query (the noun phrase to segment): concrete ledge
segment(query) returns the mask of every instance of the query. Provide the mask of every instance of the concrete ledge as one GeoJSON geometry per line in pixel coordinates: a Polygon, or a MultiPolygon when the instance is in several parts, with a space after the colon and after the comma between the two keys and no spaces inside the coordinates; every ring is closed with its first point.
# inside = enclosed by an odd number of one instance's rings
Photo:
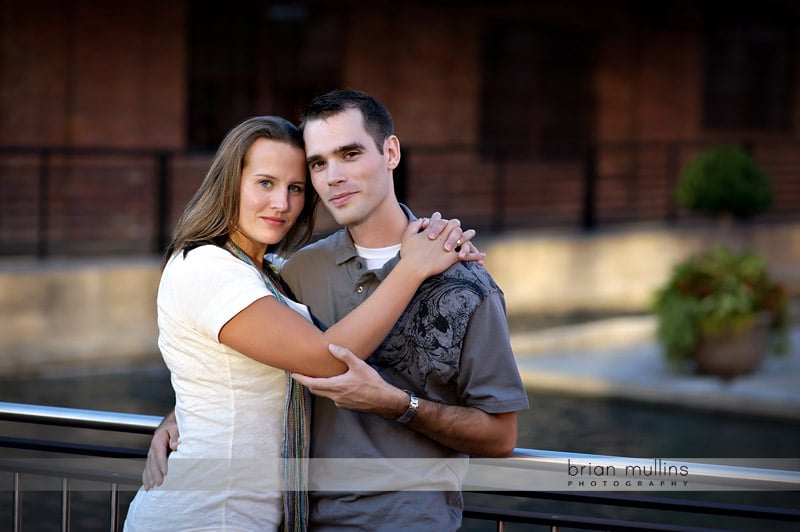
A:
{"type": "Polygon", "coordinates": [[[760,253],[767,259],[773,277],[785,283],[793,296],[800,296],[800,223],[756,224],[728,227],[665,228],[661,227],[631,227],[588,234],[526,232],[518,232],[479,242],[479,247],[487,253],[486,266],[505,293],[509,314],[556,314],[580,310],[598,312],[640,312],[648,309],[655,289],[666,281],[674,264],[693,253],[719,243],[725,243],[736,249],[751,249],[760,253]]]}
{"type": "Polygon", "coordinates": [[[542,330],[516,333],[511,336],[511,344],[514,351],[518,356],[533,356],[550,354],[554,352],[626,346],[636,343],[653,340],[655,334],[656,326],[656,319],[651,316],[612,318],[583,324],[555,327],[542,330]]]}
{"type": "Polygon", "coordinates": [[[0,271],[0,374],[32,374],[46,372],[61,367],[128,363],[133,361],[158,359],[155,298],[160,275],[159,262],[157,258],[129,259],[27,261],[23,260],[3,261],[0,271]]]}

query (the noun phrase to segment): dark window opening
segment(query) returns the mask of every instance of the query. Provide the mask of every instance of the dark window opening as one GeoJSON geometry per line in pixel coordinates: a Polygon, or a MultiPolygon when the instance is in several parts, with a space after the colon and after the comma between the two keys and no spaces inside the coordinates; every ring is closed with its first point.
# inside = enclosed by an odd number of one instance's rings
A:
{"type": "Polygon", "coordinates": [[[528,27],[514,27],[507,23],[489,26],[484,33],[480,134],[481,151],[485,155],[500,154],[517,159],[535,158],[555,160],[573,159],[581,156],[591,136],[593,106],[591,76],[592,65],[589,38],[581,33],[563,29],[543,31],[528,27]]]}
{"type": "Polygon", "coordinates": [[[326,9],[293,4],[270,4],[254,0],[231,0],[222,11],[217,4],[199,1],[190,4],[189,57],[189,77],[188,141],[192,149],[215,149],[229,129],[247,117],[268,114],[278,115],[297,123],[301,112],[314,95],[339,86],[341,26],[338,16],[326,9]]]}
{"type": "Polygon", "coordinates": [[[777,21],[773,22],[758,20],[745,22],[744,18],[737,22],[726,21],[706,31],[704,47],[704,126],[710,128],[786,130],[791,126],[793,114],[793,93],[794,37],[787,24],[777,21]]]}

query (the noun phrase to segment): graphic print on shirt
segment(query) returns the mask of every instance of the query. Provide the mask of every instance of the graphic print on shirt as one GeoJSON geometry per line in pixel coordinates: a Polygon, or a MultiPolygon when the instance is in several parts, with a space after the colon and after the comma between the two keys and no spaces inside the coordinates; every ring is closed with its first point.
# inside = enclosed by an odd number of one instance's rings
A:
{"type": "Polygon", "coordinates": [[[375,366],[389,368],[398,373],[408,375],[410,381],[421,384],[427,389],[428,378],[435,379],[441,383],[448,383],[457,376],[464,336],[472,313],[490,291],[498,289],[489,278],[474,275],[469,271],[474,265],[463,265],[465,268],[452,268],[445,273],[431,278],[424,282],[383,345],[368,361],[375,366]]]}

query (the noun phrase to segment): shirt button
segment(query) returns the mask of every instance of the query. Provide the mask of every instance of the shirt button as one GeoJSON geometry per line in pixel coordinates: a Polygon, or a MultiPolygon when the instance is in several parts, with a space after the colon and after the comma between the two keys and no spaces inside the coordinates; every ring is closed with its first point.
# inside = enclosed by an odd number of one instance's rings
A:
{"type": "Polygon", "coordinates": [[[357,293],[359,294],[363,293],[364,290],[363,285],[361,285],[357,287],[357,293]]]}

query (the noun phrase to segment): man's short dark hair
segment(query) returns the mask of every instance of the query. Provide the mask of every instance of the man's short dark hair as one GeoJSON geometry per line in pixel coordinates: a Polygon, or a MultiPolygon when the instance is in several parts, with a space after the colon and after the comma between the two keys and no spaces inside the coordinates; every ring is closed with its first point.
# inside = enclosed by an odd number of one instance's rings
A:
{"type": "Polygon", "coordinates": [[[350,109],[358,109],[362,114],[365,129],[373,139],[380,153],[383,154],[383,142],[394,133],[392,117],[384,105],[374,98],[365,93],[353,90],[337,89],[316,97],[313,100],[306,110],[300,122],[300,129],[303,130],[309,121],[327,118],[350,109]]]}

